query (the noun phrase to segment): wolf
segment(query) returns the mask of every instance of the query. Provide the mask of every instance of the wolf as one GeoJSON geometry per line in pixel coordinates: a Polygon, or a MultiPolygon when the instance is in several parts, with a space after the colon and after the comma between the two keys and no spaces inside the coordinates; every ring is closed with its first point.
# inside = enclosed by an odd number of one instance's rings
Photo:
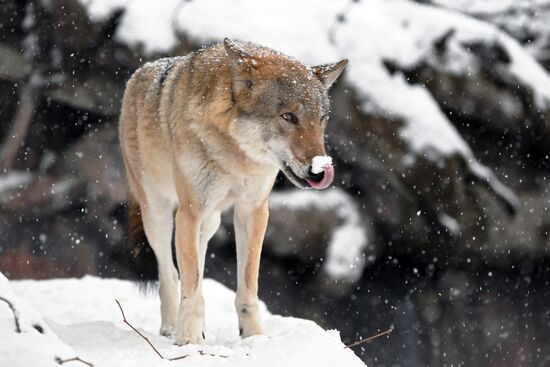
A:
{"type": "MultiPolygon", "coordinates": [[[[220,212],[234,205],[234,216],[238,283],[235,302],[240,333],[244,337],[262,333],[258,302],[258,276],[261,248],[268,220],[268,197],[280,169],[296,187],[320,189],[328,187],[333,181],[334,171],[330,158],[325,156],[324,133],[329,111],[329,89],[347,65],[347,59],[319,66],[307,67],[295,59],[263,46],[226,39],[221,43],[203,48],[186,56],[162,59],[145,64],[133,74],[127,84],[123,98],[119,124],[119,140],[132,201],[129,207],[129,223],[133,230],[142,229],[157,259],[161,313],[161,335],[173,336],[176,345],[204,343],[204,304],[202,282],[207,244],[220,225],[220,212]],[[175,269],[172,252],[172,237],[175,224],[175,257],[179,272],[175,269]]],[[[141,244],[130,234],[130,245],[137,249],[141,244]]]]}

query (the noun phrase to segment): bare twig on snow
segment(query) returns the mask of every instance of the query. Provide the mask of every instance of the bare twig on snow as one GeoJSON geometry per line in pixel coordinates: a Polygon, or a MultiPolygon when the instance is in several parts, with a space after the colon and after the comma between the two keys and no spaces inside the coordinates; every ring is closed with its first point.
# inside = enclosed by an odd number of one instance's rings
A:
{"type": "Polygon", "coordinates": [[[76,357],[67,359],[62,359],[58,357],[56,357],[55,360],[57,363],[61,365],[65,363],[70,362],[77,361],[82,363],[88,366],[93,367],[95,366],[91,363],[81,359],[80,357],[76,357]]]}
{"type": "MultiPolygon", "coordinates": [[[[131,324],[130,324],[126,318],[122,307],[119,301],[115,300],[121,312],[123,318],[123,322],[126,324],[135,332],[148,343],[148,344],[160,358],[166,360],[170,361],[174,361],[186,358],[192,354],[188,354],[175,357],[169,358],[164,357],[145,335],[144,335],[131,324]]],[[[201,350],[198,351],[199,355],[226,358],[230,356],[224,355],[220,355],[208,353],[201,350]]]]}
{"type": "Polygon", "coordinates": [[[361,344],[366,343],[375,339],[381,337],[385,335],[388,335],[394,330],[392,329],[391,328],[377,334],[364,339],[359,340],[351,343],[345,346],[345,348],[351,348],[361,344]]]}
{"type": "Polygon", "coordinates": [[[3,297],[0,297],[0,300],[5,302],[8,305],[12,312],[14,317],[15,327],[15,332],[17,333],[21,333],[21,331],[19,319],[19,314],[12,302],[7,299],[3,297]]]}

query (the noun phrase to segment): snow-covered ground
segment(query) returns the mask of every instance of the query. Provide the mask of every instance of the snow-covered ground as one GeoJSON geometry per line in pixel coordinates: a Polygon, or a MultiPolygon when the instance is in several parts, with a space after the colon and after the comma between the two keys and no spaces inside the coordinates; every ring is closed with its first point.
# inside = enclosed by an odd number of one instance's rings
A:
{"type": "MultiPolygon", "coordinates": [[[[96,366],[222,366],[364,366],[363,362],[349,349],[342,344],[338,331],[333,330],[325,331],[312,321],[270,314],[262,303],[261,310],[266,335],[241,339],[237,333],[237,320],[233,305],[235,293],[213,280],[205,280],[204,287],[206,302],[206,345],[177,347],[169,339],[159,336],[157,331],[160,324],[159,303],[156,294],[142,294],[132,282],[114,279],[102,279],[88,276],[81,279],[72,279],[9,281],[0,273],[0,297],[12,303],[16,310],[21,332],[17,333],[13,313],[5,302],[0,299],[0,366],[21,367],[38,367],[59,366],[58,361],[77,357],[96,366]],[[150,339],[160,352],[167,358],[190,355],[183,359],[173,361],[163,360],[133,331],[124,322],[114,299],[119,300],[123,307],[128,321],[150,339]],[[202,355],[201,351],[219,356],[202,355]]],[[[74,361],[62,364],[68,366],[86,366],[82,362],[74,361]]]]}

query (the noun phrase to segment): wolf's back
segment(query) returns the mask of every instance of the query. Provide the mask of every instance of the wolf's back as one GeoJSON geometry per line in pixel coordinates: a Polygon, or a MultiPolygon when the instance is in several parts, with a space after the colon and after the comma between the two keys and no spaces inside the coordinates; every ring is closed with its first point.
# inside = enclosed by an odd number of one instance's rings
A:
{"type": "Polygon", "coordinates": [[[146,285],[158,278],[158,267],[155,255],[147,239],[143,226],[140,207],[136,197],[143,194],[140,181],[139,168],[143,168],[142,155],[147,153],[142,152],[138,139],[138,129],[143,128],[140,124],[153,121],[160,124],[159,117],[159,112],[164,84],[169,73],[174,67],[184,62],[184,58],[165,58],[146,64],[134,72],[127,84],[124,94],[119,122],[119,139],[124,162],[127,174],[130,194],[127,210],[128,229],[127,234],[127,246],[123,252],[123,262],[128,268],[132,277],[146,285]]]}

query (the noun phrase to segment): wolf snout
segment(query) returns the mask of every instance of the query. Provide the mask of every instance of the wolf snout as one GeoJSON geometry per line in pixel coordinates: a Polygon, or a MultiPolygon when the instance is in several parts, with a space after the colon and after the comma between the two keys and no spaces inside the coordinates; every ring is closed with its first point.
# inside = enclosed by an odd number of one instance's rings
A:
{"type": "Polygon", "coordinates": [[[324,189],[328,187],[333,182],[334,176],[334,168],[332,164],[332,158],[327,156],[317,156],[312,159],[312,163],[308,171],[308,175],[305,179],[310,186],[315,189],[324,189]]]}
{"type": "Polygon", "coordinates": [[[324,177],[324,168],[322,172],[318,173],[313,173],[313,172],[310,165],[310,167],[308,172],[308,176],[307,178],[317,182],[321,181],[324,177]]]}

